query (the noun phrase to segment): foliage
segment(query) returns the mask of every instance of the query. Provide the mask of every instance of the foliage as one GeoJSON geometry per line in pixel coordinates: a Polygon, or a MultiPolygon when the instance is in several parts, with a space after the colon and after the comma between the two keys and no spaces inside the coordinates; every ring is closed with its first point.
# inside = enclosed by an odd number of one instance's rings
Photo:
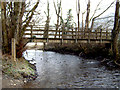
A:
{"type": "Polygon", "coordinates": [[[69,9],[68,13],[67,14],[67,18],[64,20],[66,20],[65,24],[65,28],[66,26],[68,30],[72,28],[73,26],[73,18],[72,13],[72,9],[69,9]]]}

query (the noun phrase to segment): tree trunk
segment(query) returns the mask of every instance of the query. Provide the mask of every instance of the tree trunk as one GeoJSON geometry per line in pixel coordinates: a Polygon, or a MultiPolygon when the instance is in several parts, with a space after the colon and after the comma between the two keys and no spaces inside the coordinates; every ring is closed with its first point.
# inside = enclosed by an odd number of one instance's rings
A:
{"type": "Polygon", "coordinates": [[[59,15],[57,15],[57,20],[56,29],[55,38],[56,38],[59,26],[59,15]]]}
{"type": "Polygon", "coordinates": [[[57,16],[56,32],[55,32],[55,39],[57,35],[57,33],[59,28],[60,11],[61,12],[61,0],[60,1],[59,3],[57,2],[57,8],[56,8],[55,2],[53,2],[55,10],[57,16]],[[58,8],[58,9],[57,9],[58,8]]]}
{"type": "MultiPolygon", "coordinates": [[[[1,18],[0,16],[0,58],[2,58],[2,27],[1,18]]],[[[1,12],[1,7],[0,6],[0,10],[1,12]]],[[[1,13],[0,14],[1,17],[1,13]]]]}
{"type": "Polygon", "coordinates": [[[116,8],[115,15],[114,27],[112,31],[112,46],[113,56],[115,59],[116,60],[117,60],[119,55],[118,48],[118,40],[119,28],[120,24],[119,26],[120,23],[119,18],[119,0],[117,0],[116,4],[116,8]]]}
{"type": "Polygon", "coordinates": [[[45,27],[44,31],[45,29],[43,37],[46,38],[48,38],[48,34],[49,28],[50,19],[49,10],[50,12],[49,7],[49,2],[47,2],[47,19],[46,22],[45,27]]]}
{"type": "Polygon", "coordinates": [[[2,26],[2,31],[3,45],[3,50],[2,48],[3,52],[4,53],[8,53],[9,52],[8,41],[8,37],[6,25],[6,2],[1,2],[1,10],[2,8],[1,12],[2,26]]]}
{"type": "Polygon", "coordinates": [[[90,8],[90,0],[88,0],[87,11],[86,19],[85,26],[85,31],[88,31],[89,25],[89,20],[90,8]]]}

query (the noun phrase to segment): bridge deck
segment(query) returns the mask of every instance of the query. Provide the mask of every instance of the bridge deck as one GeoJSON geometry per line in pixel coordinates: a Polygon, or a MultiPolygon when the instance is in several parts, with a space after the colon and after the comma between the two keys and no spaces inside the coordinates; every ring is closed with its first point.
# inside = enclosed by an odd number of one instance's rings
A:
{"type": "Polygon", "coordinates": [[[107,40],[109,39],[105,40],[107,39],[89,39],[91,40],[85,39],[66,39],[52,38],[47,38],[49,39],[43,38],[39,38],[33,39],[29,38],[25,38],[25,39],[30,40],[32,40],[32,42],[45,42],[49,43],[47,42],[52,43],[111,43],[111,39],[107,40]]]}
{"type": "Polygon", "coordinates": [[[110,30],[107,30],[97,29],[93,31],[81,31],[79,30],[78,32],[77,28],[73,28],[69,30],[64,30],[60,29],[56,31],[55,29],[45,30],[45,27],[39,27],[29,26],[29,29],[26,29],[25,33],[24,34],[24,38],[29,39],[27,40],[32,39],[32,40],[34,42],[43,42],[58,43],[89,43],[87,42],[92,43],[111,43],[111,34],[110,30]],[[31,38],[35,38],[33,39],[31,38]]]}

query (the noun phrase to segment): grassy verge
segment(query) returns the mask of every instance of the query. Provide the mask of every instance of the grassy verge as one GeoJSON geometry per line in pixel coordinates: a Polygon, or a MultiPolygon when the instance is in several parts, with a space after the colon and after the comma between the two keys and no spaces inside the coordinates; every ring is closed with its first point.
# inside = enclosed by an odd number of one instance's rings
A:
{"type": "Polygon", "coordinates": [[[2,70],[3,74],[8,74],[6,75],[11,76],[15,79],[21,79],[34,80],[36,77],[36,73],[35,66],[32,65],[27,61],[23,58],[17,59],[16,62],[13,61],[11,57],[12,56],[5,56],[7,55],[3,56],[2,65],[3,66],[2,70]]]}

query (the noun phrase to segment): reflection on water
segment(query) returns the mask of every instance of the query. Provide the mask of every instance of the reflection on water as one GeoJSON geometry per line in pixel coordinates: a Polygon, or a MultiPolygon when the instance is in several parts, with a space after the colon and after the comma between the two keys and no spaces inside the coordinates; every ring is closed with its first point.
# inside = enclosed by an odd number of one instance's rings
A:
{"type": "Polygon", "coordinates": [[[25,51],[24,53],[24,57],[29,60],[33,58],[36,62],[37,71],[38,73],[38,77],[33,81],[28,83],[23,86],[25,88],[56,88],[54,87],[61,88],[66,88],[64,87],[71,88],[85,88],[83,87],[92,88],[98,88],[102,87],[107,88],[105,87],[111,88],[115,88],[119,87],[120,81],[120,71],[116,70],[112,71],[107,70],[105,67],[99,65],[99,62],[94,60],[85,60],[77,56],[71,55],[66,55],[53,52],[47,51],[48,52],[44,52],[39,50],[28,50],[26,55],[25,51]]]}

